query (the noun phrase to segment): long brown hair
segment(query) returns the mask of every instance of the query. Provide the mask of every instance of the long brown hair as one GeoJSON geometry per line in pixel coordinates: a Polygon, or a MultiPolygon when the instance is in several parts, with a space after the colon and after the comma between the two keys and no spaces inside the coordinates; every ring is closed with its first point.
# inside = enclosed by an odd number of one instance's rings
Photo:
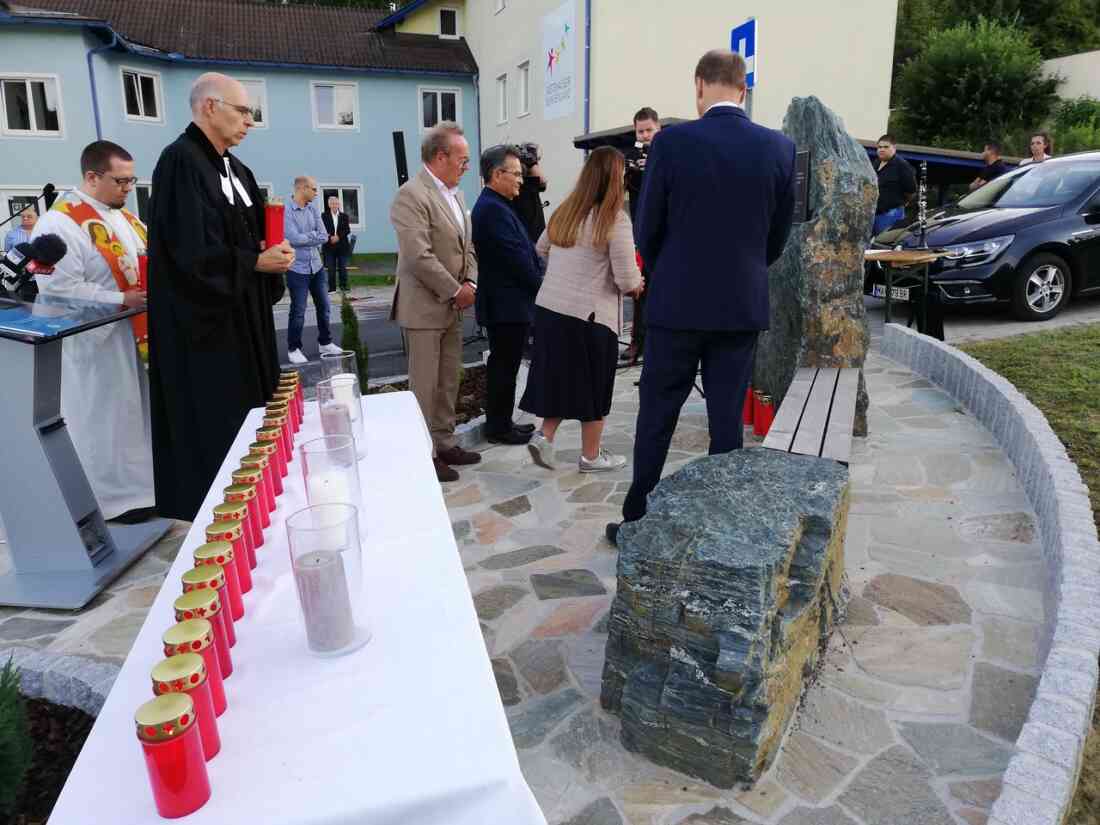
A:
{"type": "Polygon", "coordinates": [[[551,216],[547,229],[550,243],[563,249],[575,246],[581,225],[590,214],[594,213],[593,246],[598,248],[606,245],[612,229],[624,202],[624,181],[625,163],[623,154],[613,147],[605,146],[592,151],[582,170],[577,185],[551,216]]]}

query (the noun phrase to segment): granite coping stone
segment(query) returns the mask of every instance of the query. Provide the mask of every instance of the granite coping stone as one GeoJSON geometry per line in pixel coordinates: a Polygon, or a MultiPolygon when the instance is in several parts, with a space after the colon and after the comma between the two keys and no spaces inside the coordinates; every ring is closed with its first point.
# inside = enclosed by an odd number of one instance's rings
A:
{"type": "Polygon", "coordinates": [[[43,699],[52,703],[77,708],[94,717],[98,714],[120,670],[120,665],[79,656],[61,654],[21,647],[11,647],[0,650],[0,666],[10,658],[20,672],[22,694],[28,698],[43,699]]]}
{"type": "Polygon", "coordinates": [[[1100,645],[1100,549],[1086,484],[1041,411],[1007,380],[954,347],[893,323],[884,326],[881,353],[941,387],[985,426],[1010,460],[1038,518],[1037,532],[1046,569],[1044,601],[1047,609],[1041,647],[1045,655],[1037,689],[1005,775],[1005,785],[992,810],[988,825],[1059,825],[1072,796],[1096,694],[1100,645]]]}

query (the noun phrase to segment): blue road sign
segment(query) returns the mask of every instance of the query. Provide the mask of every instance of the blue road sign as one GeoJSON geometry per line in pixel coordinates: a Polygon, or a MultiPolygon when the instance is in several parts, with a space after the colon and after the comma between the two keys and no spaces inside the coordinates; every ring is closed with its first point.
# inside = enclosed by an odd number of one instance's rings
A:
{"type": "Polygon", "coordinates": [[[755,85],[755,81],[757,49],[757,30],[755,18],[751,18],[744,23],[732,29],[731,34],[731,50],[739,53],[745,58],[747,66],[747,88],[752,89],[755,85]]]}

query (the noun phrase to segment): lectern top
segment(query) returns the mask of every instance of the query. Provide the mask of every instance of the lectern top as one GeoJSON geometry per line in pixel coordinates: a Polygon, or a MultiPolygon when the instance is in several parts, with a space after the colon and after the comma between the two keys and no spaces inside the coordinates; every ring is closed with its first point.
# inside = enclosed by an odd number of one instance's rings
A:
{"type": "Polygon", "coordinates": [[[0,297],[0,337],[30,344],[41,344],[121,320],[146,311],[145,308],[131,308],[121,304],[107,304],[57,296],[40,294],[34,302],[26,302],[0,297]]]}

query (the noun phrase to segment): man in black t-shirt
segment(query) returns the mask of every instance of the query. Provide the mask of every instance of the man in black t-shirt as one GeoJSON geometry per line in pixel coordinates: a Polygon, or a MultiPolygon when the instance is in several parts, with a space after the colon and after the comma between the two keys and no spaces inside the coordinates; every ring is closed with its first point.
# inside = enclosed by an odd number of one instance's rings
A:
{"type": "MultiPolygon", "coordinates": [[[[635,144],[624,152],[626,161],[625,184],[628,195],[628,206],[632,224],[635,222],[650,146],[655,136],[661,129],[660,119],[656,111],[649,107],[643,107],[634,114],[635,144]]],[[[620,358],[633,364],[643,355],[646,329],[645,311],[646,293],[643,292],[633,298],[633,320],[631,344],[620,358]]],[[[642,265],[643,278],[648,278],[648,269],[643,260],[642,265]]]]}
{"type": "Polygon", "coordinates": [[[969,186],[970,191],[974,191],[987,183],[1009,171],[1011,167],[1001,159],[1002,146],[998,141],[988,141],[983,147],[982,158],[985,165],[979,175],[969,186]]]}
{"type": "Polygon", "coordinates": [[[878,162],[876,166],[879,192],[873,228],[873,237],[890,228],[904,217],[905,206],[916,191],[916,179],[912,168],[907,161],[897,156],[895,138],[888,133],[881,136],[877,142],[877,150],[878,162]]]}

